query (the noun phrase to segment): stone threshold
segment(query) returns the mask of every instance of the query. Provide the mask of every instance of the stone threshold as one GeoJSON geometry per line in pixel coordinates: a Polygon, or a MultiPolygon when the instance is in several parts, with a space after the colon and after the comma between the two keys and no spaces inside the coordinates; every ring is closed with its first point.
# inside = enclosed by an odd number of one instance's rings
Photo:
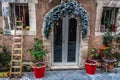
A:
{"type": "Polygon", "coordinates": [[[74,69],[81,69],[80,66],[62,66],[58,65],[60,66],[51,66],[51,68],[49,69],[54,70],[59,70],[63,69],[67,70],[74,69]]]}

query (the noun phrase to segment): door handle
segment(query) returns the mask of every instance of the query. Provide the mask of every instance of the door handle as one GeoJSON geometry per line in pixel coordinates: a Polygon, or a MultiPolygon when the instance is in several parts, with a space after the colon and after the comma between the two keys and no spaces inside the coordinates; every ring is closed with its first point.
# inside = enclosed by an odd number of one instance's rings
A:
{"type": "Polygon", "coordinates": [[[63,37],[63,42],[64,44],[65,40],[63,37]]]}

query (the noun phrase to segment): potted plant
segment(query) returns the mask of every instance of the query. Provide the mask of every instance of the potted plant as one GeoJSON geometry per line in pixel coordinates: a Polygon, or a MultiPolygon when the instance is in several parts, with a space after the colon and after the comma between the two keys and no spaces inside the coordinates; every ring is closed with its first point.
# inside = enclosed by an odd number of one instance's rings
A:
{"type": "Polygon", "coordinates": [[[116,65],[117,67],[120,60],[119,58],[120,56],[120,50],[115,46],[113,46],[111,45],[108,50],[107,50],[102,53],[103,55],[102,60],[103,58],[103,61],[107,64],[104,64],[108,66],[106,66],[106,70],[107,72],[114,68],[116,65]]]}
{"type": "Polygon", "coordinates": [[[108,49],[103,51],[102,52],[102,60],[104,61],[106,70],[107,72],[114,68],[116,62],[117,64],[119,60],[119,58],[118,57],[120,52],[118,48],[117,49],[117,44],[115,40],[116,40],[116,34],[112,35],[112,33],[111,32],[107,32],[104,36],[103,44],[106,46],[108,46],[108,49]],[[106,65],[107,65],[107,66],[106,67],[106,65]]]}
{"type": "Polygon", "coordinates": [[[102,59],[104,63],[105,71],[108,72],[112,69],[114,68],[116,62],[117,62],[116,58],[117,59],[116,57],[117,53],[116,54],[116,49],[111,45],[108,50],[102,52],[102,56],[103,54],[102,59]]]}
{"type": "Polygon", "coordinates": [[[45,62],[46,50],[45,50],[43,45],[43,41],[38,38],[34,38],[34,43],[33,48],[26,50],[30,52],[32,57],[34,58],[34,62],[33,62],[32,66],[34,73],[34,74],[36,78],[40,78],[44,77],[45,73],[45,69],[46,65],[45,62]]]}
{"type": "Polygon", "coordinates": [[[2,50],[2,52],[0,52],[0,78],[3,77],[9,77],[10,61],[11,57],[11,56],[9,51],[6,50],[8,49],[4,46],[0,45],[0,47],[2,50]]]}
{"type": "Polygon", "coordinates": [[[98,64],[99,63],[95,60],[98,56],[97,49],[96,48],[92,48],[88,51],[88,55],[87,58],[84,63],[85,63],[85,67],[87,75],[88,74],[95,74],[96,72],[96,68],[98,64]]]}

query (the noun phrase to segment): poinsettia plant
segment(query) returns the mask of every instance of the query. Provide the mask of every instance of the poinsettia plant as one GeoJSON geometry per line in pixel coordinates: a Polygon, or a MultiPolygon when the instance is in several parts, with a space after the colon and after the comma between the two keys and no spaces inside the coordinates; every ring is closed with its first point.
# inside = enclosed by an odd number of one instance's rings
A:
{"type": "Polygon", "coordinates": [[[88,52],[87,59],[86,61],[89,62],[92,60],[96,60],[94,59],[98,58],[99,54],[97,52],[97,48],[93,47],[94,48],[90,48],[88,52]]]}

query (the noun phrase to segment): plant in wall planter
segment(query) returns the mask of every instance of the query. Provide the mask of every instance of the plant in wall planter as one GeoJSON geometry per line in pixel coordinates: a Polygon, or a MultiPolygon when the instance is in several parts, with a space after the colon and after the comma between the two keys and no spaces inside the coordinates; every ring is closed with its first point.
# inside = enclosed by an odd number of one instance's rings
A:
{"type": "Polygon", "coordinates": [[[98,56],[97,49],[95,48],[91,48],[88,53],[87,59],[86,59],[84,63],[85,63],[85,67],[87,75],[88,74],[95,74],[96,72],[96,68],[98,64],[99,63],[95,60],[98,56]]]}
{"type": "Polygon", "coordinates": [[[111,42],[112,44],[113,37],[111,32],[106,32],[103,36],[103,44],[106,46],[110,46],[111,42]]]}
{"type": "Polygon", "coordinates": [[[34,74],[36,78],[40,78],[44,77],[45,73],[45,69],[46,65],[45,62],[46,50],[45,50],[43,45],[43,41],[38,38],[34,38],[34,44],[33,48],[27,50],[29,53],[30,51],[32,58],[33,56],[34,61],[32,65],[32,66],[34,73],[34,74]]]}

